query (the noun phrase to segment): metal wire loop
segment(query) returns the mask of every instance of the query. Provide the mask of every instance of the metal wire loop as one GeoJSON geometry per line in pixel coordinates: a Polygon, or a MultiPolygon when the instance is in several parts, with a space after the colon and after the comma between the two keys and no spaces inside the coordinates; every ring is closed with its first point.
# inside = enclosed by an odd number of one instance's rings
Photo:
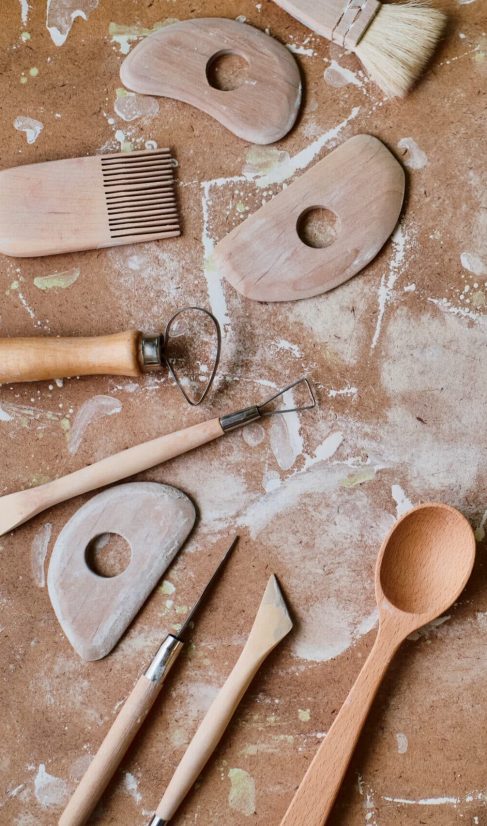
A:
{"type": "Polygon", "coordinates": [[[166,326],[164,337],[164,349],[165,349],[169,338],[171,326],[182,313],[192,310],[201,312],[210,318],[214,325],[216,333],[216,351],[213,368],[210,375],[203,394],[195,399],[191,398],[186,391],[169,358],[165,357],[166,364],[171,375],[187,402],[192,406],[197,406],[203,402],[207,395],[213,383],[219,364],[221,352],[221,330],[220,325],[216,317],[208,310],[204,308],[196,306],[187,306],[178,310],[170,319],[166,326]]]}
{"type": "Polygon", "coordinates": [[[310,380],[306,377],[301,377],[301,378],[288,385],[272,396],[262,404],[257,406],[257,408],[261,416],[268,416],[280,413],[300,412],[306,410],[313,409],[316,405],[316,400],[310,380]],[[290,390],[301,384],[305,385],[310,398],[310,403],[289,408],[270,410],[265,410],[272,402],[290,390]]]}

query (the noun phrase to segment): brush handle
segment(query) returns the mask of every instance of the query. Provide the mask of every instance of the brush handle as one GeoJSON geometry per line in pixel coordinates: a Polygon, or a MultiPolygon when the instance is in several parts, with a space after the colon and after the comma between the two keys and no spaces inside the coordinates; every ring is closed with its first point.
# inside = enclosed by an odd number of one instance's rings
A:
{"type": "Polygon", "coordinates": [[[173,816],[192,787],[221,739],[243,696],[265,657],[274,648],[275,642],[265,651],[257,650],[250,636],[236,664],[206,714],[174,773],[156,811],[156,815],[164,821],[169,821],[173,816]]]}
{"type": "Polygon", "coordinates": [[[157,438],[127,449],[65,476],[37,487],[0,497],[0,536],[48,508],[71,498],[105,486],[134,475],[196,448],[223,435],[223,431],[218,417],[157,438]]]}
{"type": "Polygon", "coordinates": [[[141,372],[138,358],[140,335],[139,331],[131,330],[120,333],[97,337],[41,338],[39,337],[0,339],[0,383],[9,383],[44,380],[85,375],[97,375],[108,374],[130,376],[138,376],[141,372]]]}
{"type": "Polygon", "coordinates": [[[387,633],[382,634],[380,630],[373,647],[356,681],[308,769],[282,821],[280,826],[324,826],[330,814],[367,716],[387,668],[401,639],[392,640],[387,633]]]}
{"type": "Polygon", "coordinates": [[[353,50],[356,46],[380,8],[381,4],[376,0],[274,0],[277,4],[305,26],[328,39],[340,45],[353,50]]]}
{"type": "Polygon", "coordinates": [[[131,693],[125,702],[104,739],[100,747],[61,816],[59,820],[59,826],[82,826],[89,817],[106,788],[153,705],[163,686],[165,679],[183,647],[183,643],[169,634],[161,647],[167,656],[162,670],[156,674],[156,679],[151,679],[145,674],[140,677],[131,693]]]}

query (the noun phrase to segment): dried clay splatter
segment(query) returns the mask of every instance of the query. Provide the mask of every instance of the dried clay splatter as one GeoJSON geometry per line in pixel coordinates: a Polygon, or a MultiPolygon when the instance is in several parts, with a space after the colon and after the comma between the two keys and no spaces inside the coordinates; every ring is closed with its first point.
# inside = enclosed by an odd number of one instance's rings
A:
{"type": "Polygon", "coordinates": [[[21,21],[23,26],[27,25],[30,6],[28,0],[19,0],[20,4],[21,16],[21,21]]]}
{"type": "Polygon", "coordinates": [[[146,95],[141,95],[133,93],[129,93],[124,89],[117,89],[117,97],[114,104],[114,111],[124,121],[129,122],[141,117],[145,117],[157,115],[159,111],[159,105],[156,98],[146,95]]]}
{"type": "Polygon", "coordinates": [[[482,276],[487,276],[487,262],[482,259],[477,253],[464,251],[460,254],[460,259],[462,267],[469,272],[475,275],[482,276]]]}
{"type": "Polygon", "coordinates": [[[89,15],[99,6],[99,0],[47,0],[46,26],[55,45],[59,47],[65,43],[75,19],[80,17],[87,22],[89,15]]]}
{"type": "Polygon", "coordinates": [[[44,567],[52,531],[52,523],[46,523],[35,536],[32,545],[31,553],[32,571],[35,584],[41,588],[45,587],[46,580],[44,567]]]}
{"type": "Polygon", "coordinates": [[[137,804],[141,802],[142,796],[139,790],[138,786],[139,784],[137,778],[130,772],[125,772],[123,780],[124,786],[127,791],[137,804]]]}
{"type": "Polygon", "coordinates": [[[344,67],[343,67],[334,60],[332,60],[329,66],[324,70],[324,79],[329,85],[336,88],[340,88],[350,84],[361,88],[363,87],[363,83],[354,72],[344,67]]]}
{"type": "Polygon", "coordinates": [[[38,276],[34,278],[34,284],[39,290],[46,291],[53,289],[65,289],[73,285],[79,277],[80,273],[80,267],[74,267],[68,270],[57,272],[44,276],[38,276]]]}
{"type": "Polygon", "coordinates": [[[71,455],[76,453],[80,446],[85,432],[88,427],[94,419],[105,416],[110,416],[118,413],[122,410],[122,405],[120,401],[114,397],[103,395],[99,395],[93,397],[85,402],[78,411],[74,419],[68,438],[68,449],[71,455]]]}
{"type": "Polygon", "coordinates": [[[114,22],[110,22],[108,31],[112,41],[118,44],[121,53],[125,55],[129,53],[132,43],[139,39],[147,36],[159,30],[164,27],[173,23],[178,22],[178,18],[168,18],[162,21],[157,22],[150,28],[139,25],[132,25],[132,26],[120,24],[114,22]]]}
{"type": "Polygon", "coordinates": [[[250,816],[256,813],[255,788],[255,782],[252,776],[245,770],[238,768],[231,768],[228,773],[231,785],[228,800],[230,808],[246,816],[250,816]]]}
{"type": "Polygon", "coordinates": [[[405,754],[408,749],[408,740],[407,736],[403,733],[396,733],[397,750],[399,754],[405,754]]]}
{"type": "Polygon", "coordinates": [[[39,766],[38,771],[34,780],[34,792],[37,800],[44,808],[57,807],[66,802],[69,794],[69,790],[66,782],[62,779],[48,773],[43,762],[39,766]]]}
{"type": "Polygon", "coordinates": [[[243,169],[243,174],[246,179],[255,180],[257,187],[265,187],[272,184],[284,182],[300,170],[305,169],[325,146],[332,145],[343,131],[360,113],[360,107],[354,107],[347,118],[321,135],[314,141],[292,157],[286,152],[270,148],[251,147],[248,151],[246,157],[246,164],[243,169]]]}
{"type": "Polygon", "coordinates": [[[13,123],[14,128],[19,131],[25,133],[26,139],[28,144],[32,144],[36,141],[44,126],[42,122],[26,116],[18,116],[13,123]]]}
{"type": "Polygon", "coordinates": [[[399,149],[403,150],[402,161],[406,167],[415,170],[423,169],[428,164],[428,159],[426,154],[418,145],[412,137],[404,137],[398,143],[399,149]]]}

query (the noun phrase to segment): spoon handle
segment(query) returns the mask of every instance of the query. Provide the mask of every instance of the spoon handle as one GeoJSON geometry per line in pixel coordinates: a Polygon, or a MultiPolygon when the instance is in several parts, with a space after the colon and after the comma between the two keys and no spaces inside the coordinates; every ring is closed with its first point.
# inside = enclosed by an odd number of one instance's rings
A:
{"type": "Polygon", "coordinates": [[[386,628],[380,629],[373,647],[356,681],[308,769],[282,821],[280,826],[323,826],[330,813],[368,713],[386,670],[401,640],[386,632],[386,628]]]}

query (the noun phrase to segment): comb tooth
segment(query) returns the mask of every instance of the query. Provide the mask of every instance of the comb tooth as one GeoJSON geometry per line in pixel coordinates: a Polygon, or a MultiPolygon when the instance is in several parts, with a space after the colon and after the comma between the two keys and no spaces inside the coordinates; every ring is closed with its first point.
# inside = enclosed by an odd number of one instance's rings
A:
{"type": "Polygon", "coordinates": [[[144,188],[140,190],[139,194],[134,191],[131,195],[126,196],[123,191],[106,191],[107,202],[120,201],[126,198],[131,200],[136,197],[140,197],[141,199],[162,197],[167,198],[175,198],[174,187],[164,184],[158,187],[152,187],[152,189],[144,188]]]}
{"type": "Polygon", "coordinates": [[[156,194],[142,197],[131,197],[127,198],[123,196],[121,198],[107,199],[107,206],[110,212],[113,211],[124,211],[125,209],[134,207],[143,208],[152,204],[157,205],[165,205],[176,204],[176,199],[174,195],[160,195],[156,194]]]}
{"type": "Polygon", "coordinates": [[[175,161],[169,156],[163,156],[157,157],[158,156],[144,159],[136,159],[128,163],[124,163],[123,161],[112,164],[104,164],[102,167],[104,174],[109,174],[112,170],[121,169],[134,169],[150,165],[164,165],[175,169],[175,161]]]}
{"type": "Polygon", "coordinates": [[[172,175],[156,172],[152,173],[144,173],[143,175],[133,176],[124,175],[104,182],[104,186],[108,188],[111,192],[116,186],[131,186],[136,185],[141,186],[147,184],[159,182],[165,183],[169,186],[172,185],[172,175]]]}
{"type": "Polygon", "coordinates": [[[136,159],[151,157],[155,157],[161,154],[171,156],[171,149],[161,147],[154,150],[138,150],[127,153],[126,152],[116,153],[101,156],[101,161],[103,165],[113,163],[130,161],[136,159]]]}
{"type": "Polygon", "coordinates": [[[162,172],[173,175],[173,167],[169,164],[147,164],[135,166],[129,169],[125,168],[117,167],[112,168],[108,171],[103,170],[103,177],[105,181],[109,180],[116,177],[127,176],[134,176],[142,173],[151,172],[162,172]]]}
{"type": "Polygon", "coordinates": [[[177,164],[170,152],[157,151],[147,153],[144,155],[138,155],[134,153],[128,153],[121,156],[115,156],[102,159],[102,166],[105,168],[115,165],[123,165],[127,166],[136,163],[153,162],[160,159],[170,161],[174,164],[177,164]]]}
{"type": "Polygon", "coordinates": [[[109,225],[115,227],[130,223],[142,223],[145,221],[154,221],[159,218],[163,221],[169,220],[173,217],[177,219],[178,215],[176,208],[171,210],[157,211],[156,210],[136,215],[128,215],[123,217],[109,218],[109,225]]]}
{"type": "Polygon", "coordinates": [[[123,184],[121,183],[112,187],[107,190],[108,195],[127,192],[127,193],[138,192],[148,192],[158,190],[172,191],[173,187],[172,182],[166,181],[151,181],[146,182],[142,182],[123,184]]]}
{"type": "Polygon", "coordinates": [[[124,231],[111,232],[111,236],[113,239],[122,238],[133,238],[141,241],[146,235],[149,240],[152,236],[165,237],[174,237],[180,234],[179,224],[173,224],[163,229],[159,226],[152,229],[145,227],[144,226],[140,232],[135,228],[124,231]]]}
{"type": "Polygon", "coordinates": [[[178,223],[178,218],[177,214],[167,215],[168,216],[158,215],[150,216],[143,218],[130,218],[119,223],[110,223],[110,231],[117,232],[129,228],[150,227],[161,227],[169,225],[173,225],[178,223]]]}
{"type": "Polygon", "coordinates": [[[108,212],[109,218],[115,218],[122,217],[126,214],[137,214],[155,210],[159,211],[164,210],[177,209],[177,205],[176,202],[166,202],[152,201],[145,204],[128,205],[121,209],[117,209],[109,208],[108,212]]]}

